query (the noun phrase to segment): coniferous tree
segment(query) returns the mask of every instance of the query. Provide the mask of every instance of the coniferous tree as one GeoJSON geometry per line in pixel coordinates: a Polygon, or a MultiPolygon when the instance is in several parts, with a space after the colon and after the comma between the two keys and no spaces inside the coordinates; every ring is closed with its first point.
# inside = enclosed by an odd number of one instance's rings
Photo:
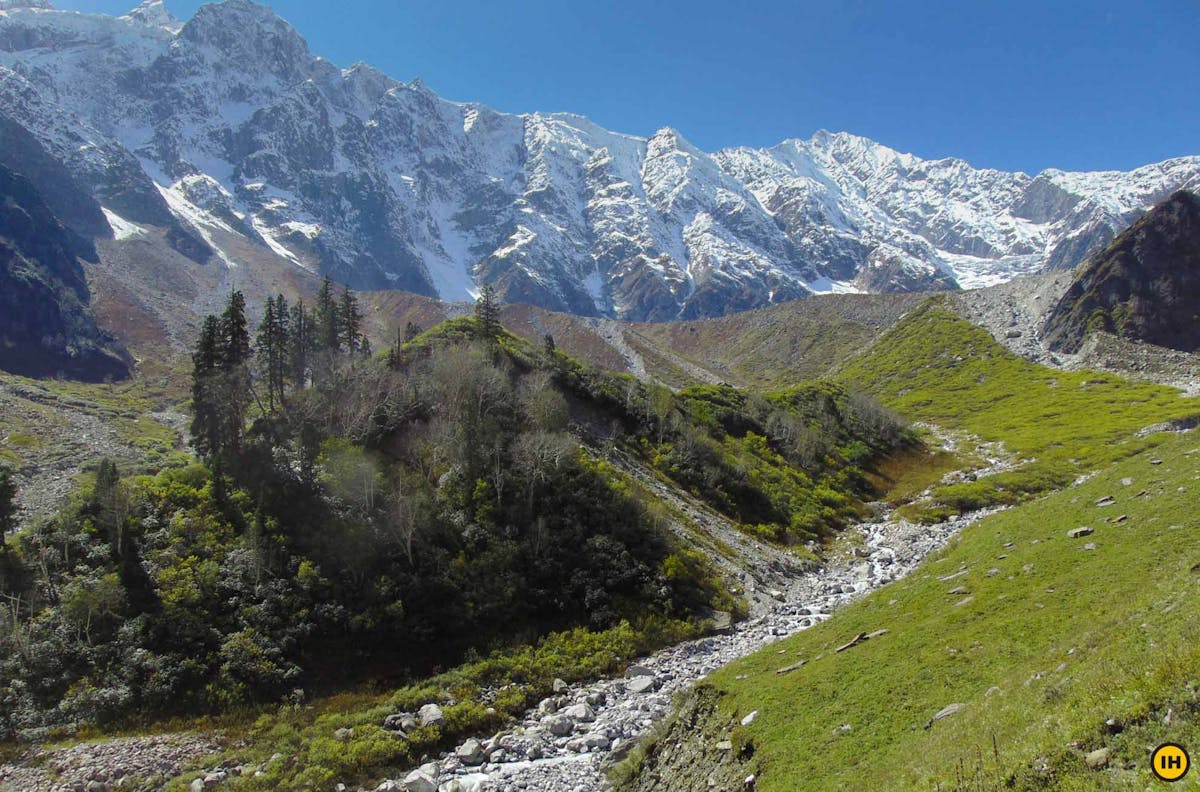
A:
{"type": "Polygon", "coordinates": [[[481,337],[489,339],[495,338],[501,329],[499,317],[500,313],[500,302],[492,285],[483,285],[475,305],[475,315],[477,322],[477,329],[481,337]]]}
{"type": "Polygon", "coordinates": [[[403,333],[403,342],[406,343],[415,339],[423,330],[421,326],[411,321],[408,321],[405,326],[403,333]]]}
{"type": "Polygon", "coordinates": [[[336,351],[339,344],[339,324],[338,307],[331,280],[326,276],[323,280],[318,292],[315,318],[316,324],[316,347],[321,350],[336,351]]]}
{"type": "Polygon", "coordinates": [[[214,462],[220,457],[223,450],[223,439],[220,397],[220,381],[222,372],[221,323],[217,316],[209,315],[204,321],[193,357],[192,390],[192,407],[193,417],[190,430],[193,445],[202,457],[214,462]]]}
{"type": "Polygon", "coordinates": [[[258,329],[256,345],[259,375],[266,384],[269,411],[274,412],[277,404],[282,406],[285,396],[285,382],[289,368],[289,335],[288,331],[289,315],[286,299],[281,294],[274,298],[268,298],[265,308],[263,320],[258,329]]]}
{"type": "Polygon", "coordinates": [[[245,300],[241,291],[233,291],[221,319],[223,380],[221,389],[224,402],[223,417],[223,428],[225,435],[225,447],[231,460],[240,453],[251,389],[250,372],[248,364],[251,353],[251,341],[245,315],[245,300]]]}
{"type": "Polygon", "coordinates": [[[245,313],[245,300],[241,291],[232,291],[221,319],[223,367],[230,371],[247,363],[251,353],[251,343],[245,313]]]}
{"type": "Polygon", "coordinates": [[[357,298],[348,287],[344,287],[340,301],[340,306],[337,312],[339,346],[344,348],[350,355],[360,351],[363,338],[360,331],[362,317],[357,298]]]}
{"type": "Polygon", "coordinates": [[[226,309],[220,317],[210,316],[205,319],[193,358],[193,417],[191,433],[195,447],[214,467],[214,476],[240,453],[250,390],[248,363],[250,352],[250,341],[245,319],[245,304],[243,295],[236,291],[231,294],[226,309]]]}
{"type": "Polygon", "coordinates": [[[311,354],[315,346],[313,319],[306,309],[303,301],[299,300],[291,309],[289,321],[288,361],[289,375],[295,387],[301,389],[306,387],[311,354]]]}
{"type": "Polygon", "coordinates": [[[555,340],[551,334],[545,334],[543,339],[544,347],[544,351],[547,356],[552,356],[556,350],[555,340]]]}

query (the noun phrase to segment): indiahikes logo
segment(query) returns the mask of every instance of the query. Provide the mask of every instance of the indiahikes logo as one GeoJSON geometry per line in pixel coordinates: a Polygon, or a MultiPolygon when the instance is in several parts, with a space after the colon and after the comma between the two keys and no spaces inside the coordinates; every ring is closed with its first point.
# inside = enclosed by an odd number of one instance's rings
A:
{"type": "Polygon", "coordinates": [[[1156,748],[1151,757],[1151,769],[1155,776],[1161,780],[1171,782],[1183,779],[1186,775],[1190,767],[1190,758],[1186,750],[1182,746],[1172,743],[1167,743],[1156,748]]]}

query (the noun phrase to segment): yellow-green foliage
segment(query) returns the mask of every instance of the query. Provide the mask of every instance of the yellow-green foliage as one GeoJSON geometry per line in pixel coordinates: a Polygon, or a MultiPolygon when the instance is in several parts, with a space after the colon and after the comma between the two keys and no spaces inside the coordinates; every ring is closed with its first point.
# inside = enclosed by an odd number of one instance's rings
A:
{"type": "Polygon", "coordinates": [[[980,521],[905,580],[881,589],[822,624],[717,672],[709,679],[723,694],[722,711],[731,718],[758,709],[760,717],[742,732],[755,743],[759,790],[930,789],[1144,789],[1152,784],[1146,764],[1148,747],[1169,740],[1200,746],[1200,652],[1195,643],[1195,614],[1200,612],[1200,522],[1195,511],[1195,490],[1200,484],[1200,437],[1186,435],[1166,440],[1153,451],[1114,463],[1086,482],[980,521]],[[1082,756],[1105,745],[1113,750],[1106,771],[1088,770],[1082,756]],[[890,631],[840,654],[834,650],[860,632],[890,631]],[[924,728],[935,713],[952,702],[966,705],[958,714],[924,728]],[[1066,532],[1083,524],[1096,529],[1090,537],[1069,539],[1066,532]],[[801,669],[779,676],[776,669],[806,659],[801,669]],[[1104,496],[1115,496],[1115,506],[1096,505],[1104,496]],[[1104,725],[1114,718],[1119,735],[1104,725]]]}
{"type": "Polygon", "coordinates": [[[1000,346],[987,332],[954,314],[935,297],[896,326],[863,355],[849,362],[838,376],[842,381],[877,395],[883,403],[910,418],[965,430],[988,441],[1002,441],[1007,449],[1025,461],[1015,471],[937,489],[932,516],[999,503],[1010,503],[1065,485],[1081,473],[1155,445],[1161,438],[1135,438],[1136,431],[1158,422],[1200,415],[1200,404],[1169,387],[1132,383],[1110,373],[1056,371],[1021,359],[1000,346]]]}

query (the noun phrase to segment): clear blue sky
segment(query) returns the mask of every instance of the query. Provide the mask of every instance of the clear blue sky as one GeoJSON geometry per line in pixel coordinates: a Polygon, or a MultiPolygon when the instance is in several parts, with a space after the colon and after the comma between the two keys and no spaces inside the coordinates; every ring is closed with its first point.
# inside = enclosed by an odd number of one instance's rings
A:
{"type": "MultiPolygon", "coordinates": [[[[1200,153],[1200,6],[1198,0],[1028,0],[939,2],[644,0],[600,3],[583,0],[343,0],[270,0],[268,4],[306,36],[312,50],[343,66],[363,60],[404,81],[417,77],[447,99],[481,102],[503,111],[572,111],[617,131],[645,135],[670,125],[706,151],[733,145],[765,146],[822,129],[850,131],[925,157],[960,156],[977,166],[1012,170],[1129,168],[1170,157],[1200,153]]],[[[138,0],[57,0],[56,7],[121,14],[138,0]]],[[[200,5],[198,0],[167,0],[167,7],[185,21],[200,5]]]]}

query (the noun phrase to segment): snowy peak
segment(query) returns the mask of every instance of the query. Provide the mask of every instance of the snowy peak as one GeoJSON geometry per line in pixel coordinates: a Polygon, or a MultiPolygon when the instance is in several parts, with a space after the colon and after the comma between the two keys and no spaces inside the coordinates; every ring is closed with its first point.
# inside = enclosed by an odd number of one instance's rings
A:
{"type": "Polygon", "coordinates": [[[165,6],[162,0],[146,0],[123,17],[147,26],[161,28],[173,33],[177,33],[182,29],[183,25],[165,6]]]}
{"type": "Polygon", "coordinates": [[[36,9],[53,10],[53,7],[49,0],[0,0],[0,11],[5,11],[21,9],[36,9]]]}
{"type": "Polygon", "coordinates": [[[313,59],[304,40],[295,29],[267,7],[247,0],[226,0],[222,2],[202,6],[180,32],[180,38],[211,50],[211,58],[227,66],[252,70],[250,75],[269,74],[285,81],[303,80],[313,59]]]}
{"type": "Polygon", "coordinates": [[[1174,190],[1200,187],[1200,157],[1185,157],[1123,173],[1010,173],[978,169],[957,158],[926,160],[850,133],[821,131],[771,147],[704,152],[668,126],[645,138],[608,131],[585,117],[568,113],[509,115],[476,104],[445,101],[418,79],[406,85],[362,63],[342,69],[310,52],[303,38],[269,8],[244,0],[206,5],[183,26],[156,0],[117,18],[47,10],[43,2],[0,0],[0,24],[0,114],[23,128],[102,205],[115,236],[150,226],[168,228],[173,242],[191,258],[242,267],[247,245],[361,288],[398,288],[454,300],[468,300],[487,282],[509,299],[585,314],[656,320],[719,314],[828,291],[891,291],[987,285],[1050,267],[1073,267],[1174,190]]]}

